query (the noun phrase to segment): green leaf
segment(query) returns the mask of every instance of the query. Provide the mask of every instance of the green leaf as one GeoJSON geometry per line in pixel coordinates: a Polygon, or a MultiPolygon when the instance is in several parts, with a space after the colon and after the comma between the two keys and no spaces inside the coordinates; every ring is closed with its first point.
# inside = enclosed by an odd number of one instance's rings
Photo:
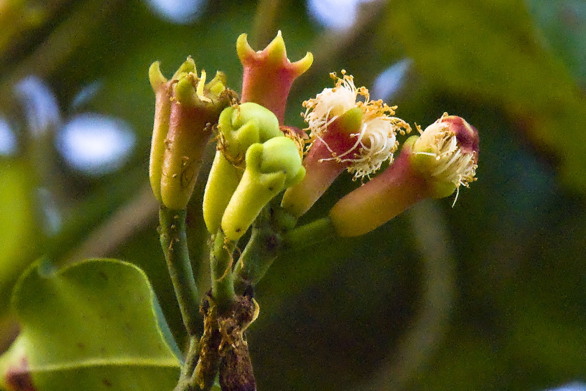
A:
{"type": "Polygon", "coordinates": [[[13,286],[20,275],[35,257],[36,247],[38,243],[38,223],[35,218],[33,196],[33,189],[34,183],[29,168],[23,161],[14,159],[0,161],[0,250],[0,297],[0,318],[9,308],[9,301],[13,286]]]}
{"type": "Polygon", "coordinates": [[[428,80],[441,89],[474,100],[502,108],[519,127],[526,132],[535,144],[559,157],[561,177],[576,190],[586,191],[586,176],[582,175],[586,164],[586,133],[582,127],[586,122],[586,99],[570,69],[545,43],[536,26],[525,1],[521,0],[481,0],[473,2],[463,0],[447,1],[435,0],[398,0],[389,7],[388,31],[381,35],[381,41],[387,42],[398,39],[415,62],[415,66],[428,80]]]}
{"type": "MultiPolygon", "coordinates": [[[[35,389],[45,391],[78,389],[87,391],[100,390],[171,390],[178,380],[180,363],[172,343],[165,335],[157,309],[156,299],[145,274],[137,266],[117,260],[89,260],[54,271],[48,263],[39,262],[31,267],[18,282],[13,297],[13,307],[22,324],[22,331],[17,341],[19,348],[12,352],[24,352],[26,363],[26,372],[31,376],[35,389]]],[[[15,357],[17,366],[23,362],[22,357],[15,357]]]]}
{"type": "Polygon", "coordinates": [[[586,86],[586,3],[582,0],[528,0],[529,8],[535,20],[548,44],[559,58],[564,62],[583,86],[586,86]]]}

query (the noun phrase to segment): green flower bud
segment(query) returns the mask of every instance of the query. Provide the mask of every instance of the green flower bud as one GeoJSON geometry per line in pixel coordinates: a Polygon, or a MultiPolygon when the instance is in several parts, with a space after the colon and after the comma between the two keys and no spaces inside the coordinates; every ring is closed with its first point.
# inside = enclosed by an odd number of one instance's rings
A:
{"type": "Polygon", "coordinates": [[[219,228],[223,214],[243,174],[245,155],[247,150],[252,144],[264,142],[274,137],[282,136],[276,116],[269,110],[255,103],[250,102],[225,108],[220,115],[218,123],[218,130],[219,134],[218,149],[211,168],[203,199],[203,214],[205,223],[209,232],[215,234],[219,228]]]}
{"type": "Polygon", "coordinates": [[[210,233],[215,234],[220,227],[223,214],[242,176],[243,170],[234,166],[229,162],[221,151],[216,151],[204,192],[203,203],[203,217],[207,228],[210,233]]]}
{"type": "Polygon", "coordinates": [[[222,109],[230,104],[234,97],[234,93],[226,88],[224,75],[218,72],[212,81],[206,84],[206,74],[204,70],[198,77],[193,59],[188,58],[169,81],[161,73],[158,61],[149,68],[149,78],[156,96],[155,120],[152,141],[149,173],[151,185],[155,196],[163,205],[170,209],[184,209],[191,196],[199,171],[204,150],[222,109]]]}
{"type": "Polygon", "coordinates": [[[275,115],[268,109],[258,104],[251,102],[229,107],[222,111],[218,123],[219,139],[220,139],[218,148],[222,150],[228,160],[239,166],[242,164],[247,150],[249,146],[255,143],[263,143],[271,138],[284,135],[279,128],[279,124],[275,115]]]}
{"type": "Polygon", "coordinates": [[[252,144],[246,154],[246,167],[243,176],[224,213],[221,224],[222,229],[227,238],[234,241],[239,239],[247,230],[265,205],[274,197],[285,189],[299,182],[305,174],[305,170],[302,165],[300,152],[296,143],[287,137],[275,137],[262,144],[252,144]]]}

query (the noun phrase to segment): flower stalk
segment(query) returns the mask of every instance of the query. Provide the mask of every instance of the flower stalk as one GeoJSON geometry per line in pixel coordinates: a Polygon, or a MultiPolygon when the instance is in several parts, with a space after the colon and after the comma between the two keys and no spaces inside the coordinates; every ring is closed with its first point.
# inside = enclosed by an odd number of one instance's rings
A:
{"type": "Polygon", "coordinates": [[[234,262],[233,253],[236,246],[236,242],[231,240],[225,236],[221,229],[217,234],[212,237],[212,246],[210,254],[210,263],[212,278],[212,297],[216,306],[217,306],[221,314],[230,308],[234,302],[236,297],[234,287],[234,277],[233,270],[234,262]]]}
{"type": "Polygon", "coordinates": [[[278,255],[282,242],[281,235],[278,229],[273,226],[272,221],[274,209],[267,205],[261,212],[252,227],[251,236],[234,269],[236,289],[238,293],[243,293],[250,287],[254,287],[264,276],[278,255]]]}
{"type": "Polygon", "coordinates": [[[478,158],[478,131],[461,118],[445,114],[418,136],[412,136],[404,144],[399,157],[385,171],[369,182],[340,199],[328,213],[338,236],[345,237],[362,235],[369,232],[393,218],[421,200],[428,198],[444,198],[458,191],[460,186],[466,186],[475,179],[475,174],[478,158]]]}
{"type": "Polygon", "coordinates": [[[163,207],[159,209],[160,231],[160,241],[165,257],[169,273],[180,309],[183,322],[186,329],[190,337],[195,337],[197,333],[199,298],[187,247],[186,226],[185,222],[186,214],[186,210],[173,210],[163,207]]]}

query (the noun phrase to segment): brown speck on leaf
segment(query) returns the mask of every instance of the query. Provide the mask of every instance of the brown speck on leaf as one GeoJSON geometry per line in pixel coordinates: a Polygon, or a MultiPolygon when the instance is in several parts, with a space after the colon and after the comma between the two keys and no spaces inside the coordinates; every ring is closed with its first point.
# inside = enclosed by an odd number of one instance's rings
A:
{"type": "Polygon", "coordinates": [[[109,379],[105,378],[103,380],[102,378],[102,383],[107,387],[112,387],[113,384],[112,383],[109,379]]]}
{"type": "Polygon", "coordinates": [[[37,391],[33,384],[31,375],[29,371],[27,359],[23,357],[19,364],[9,368],[5,374],[6,382],[10,390],[19,391],[37,391]]]}

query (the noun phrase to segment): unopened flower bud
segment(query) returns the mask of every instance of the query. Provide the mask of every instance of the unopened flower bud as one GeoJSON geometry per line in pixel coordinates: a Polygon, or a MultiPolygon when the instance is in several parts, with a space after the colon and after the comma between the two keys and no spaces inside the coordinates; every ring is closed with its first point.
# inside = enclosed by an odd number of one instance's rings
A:
{"type": "Polygon", "coordinates": [[[362,235],[369,232],[393,218],[421,200],[428,198],[440,198],[449,196],[462,185],[466,186],[475,179],[475,174],[478,158],[478,134],[475,128],[459,117],[445,115],[421,133],[421,136],[412,136],[403,145],[401,152],[392,165],[374,179],[340,199],[330,211],[329,216],[332,224],[338,236],[346,237],[362,235]]]}
{"type": "Polygon", "coordinates": [[[156,96],[155,120],[152,141],[149,173],[151,185],[155,196],[168,209],[184,209],[191,196],[200,167],[203,152],[222,109],[231,103],[234,94],[225,88],[225,76],[219,72],[207,85],[205,70],[198,77],[194,61],[189,57],[180,67],[171,80],[167,80],[161,73],[158,61],[149,68],[149,78],[156,96]]]}
{"type": "Polygon", "coordinates": [[[311,144],[304,162],[307,173],[303,181],[286,192],[283,199],[282,206],[293,215],[298,217],[302,215],[318,200],[337,177],[345,170],[353,174],[355,179],[368,177],[378,170],[385,161],[392,161],[393,154],[397,147],[396,134],[410,131],[409,125],[399,118],[393,117],[395,107],[389,107],[381,101],[370,101],[368,90],[364,87],[356,88],[352,76],[346,74],[342,70],[342,78],[331,75],[336,81],[335,87],[325,89],[313,99],[303,102],[306,109],[304,116],[310,131],[311,144]]]}
{"type": "Polygon", "coordinates": [[[218,149],[223,152],[227,159],[239,166],[243,163],[246,152],[249,146],[256,143],[263,143],[271,138],[284,135],[279,128],[279,123],[277,117],[268,109],[256,103],[248,102],[225,108],[220,115],[218,122],[218,128],[219,138],[218,149]]]}
{"type": "Polygon", "coordinates": [[[256,102],[273,111],[281,124],[283,121],[286,103],[293,81],[310,67],[313,61],[312,53],[308,53],[301,60],[291,63],[287,57],[285,44],[280,31],[263,51],[254,51],[248,43],[246,34],[240,35],[237,41],[237,52],[243,67],[242,102],[256,102]]]}
{"type": "Polygon", "coordinates": [[[234,241],[239,239],[247,230],[265,205],[274,197],[285,189],[299,182],[303,177],[305,173],[301,160],[300,152],[295,142],[288,137],[275,137],[262,144],[252,144],[246,154],[246,168],[241,180],[224,213],[221,223],[222,230],[227,238],[234,241]]]}
{"type": "Polygon", "coordinates": [[[210,172],[203,197],[203,214],[206,227],[210,233],[216,233],[220,225],[223,214],[243,174],[246,152],[250,146],[256,143],[262,143],[274,137],[282,136],[276,116],[269,110],[253,102],[249,102],[225,108],[220,115],[218,123],[218,139],[217,150],[210,172]]]}

